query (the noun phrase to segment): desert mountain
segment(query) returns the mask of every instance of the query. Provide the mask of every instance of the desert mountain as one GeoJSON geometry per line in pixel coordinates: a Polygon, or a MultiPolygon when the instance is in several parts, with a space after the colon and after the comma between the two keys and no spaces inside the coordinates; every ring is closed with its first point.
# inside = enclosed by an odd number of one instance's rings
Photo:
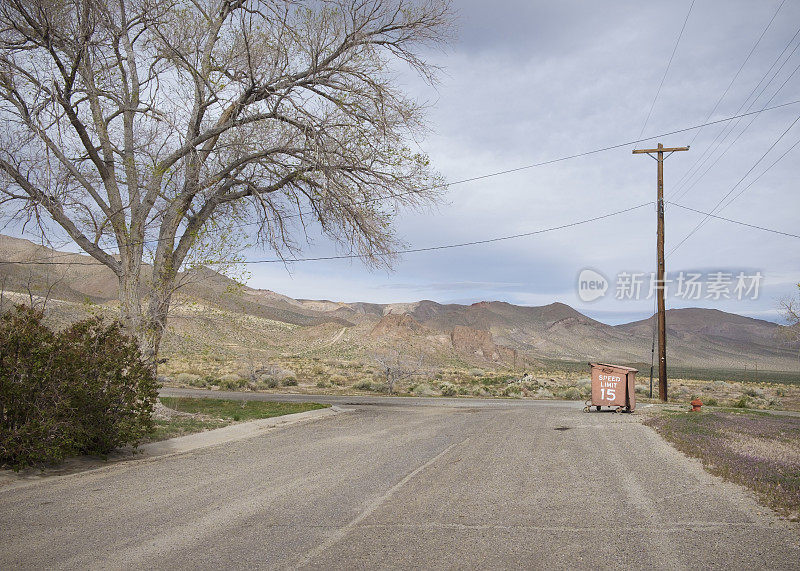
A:
{"type": "MultiPolygon", "coordinates": [[[[183,274],[177,304],[170,321],[170,329],[179,339],[204,339],[211,348],[241,344],[249,334],[235,331],[232,324],[261,319],[251,343],[280,347],[286,351],[310,353],[337,348],[356,359],[388,345],[437,355],[444,361],[455,358],[476,363],[500,365],[542,359],[583,361],[599,359],[624,363],[650,362],[653,318],[617,326],[601,323],[560,302],[538,307],[518,306],[503,302],[481,302],[470,305],[442,304],[428,300],[398,304],[348,303],[323,300],[299,300],[271,291],[240,286],[230,279],[208,269],[199,269],[183,274]]],[[[797,348],[787,347],[778,324],[715,310],[692,308],[667,311],[669,362],[692,367],[740,367],[752,363],[769,370],[800,371],[797,348]]],[[[117,296],[117,282],[112,272],[86,255],[60,253],[22,239],[0,236],[0,284],[5,292],[46,294],[59,302],[52,311],[65,311],[88,302],[113,307],[117,296]],[[36,262],[59,262],[58,266],[36,262]],[[26,262],[12,265],[6,261],[26,262]]]]}

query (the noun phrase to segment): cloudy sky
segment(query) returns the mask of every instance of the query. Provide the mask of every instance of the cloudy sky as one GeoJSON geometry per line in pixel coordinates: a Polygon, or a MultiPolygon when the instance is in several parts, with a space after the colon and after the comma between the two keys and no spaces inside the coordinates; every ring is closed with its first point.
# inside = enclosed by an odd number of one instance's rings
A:
{"type": "MultiPolygon", "coordinates": [[[[800,99],[800,1],[682,0],[668,4],[633,1],[585,2],[453,0],[458,14],[459,37],[447,50],[428,53],[428,60],[445,69],[435,89],[405,70],[398,77],[407,93],[429,104],[430,134],[416,143],[451,184],[442,205],[431,212],[402,212],[397,220],[398,236],[412,249],[535,232],[645,205],[619,215],[554,231],[481,245],[403,255],[391,271],[370,271],[357,262],[348,260],[250,265],[249,285],[300,298],[382,302],[434,301],[468,303],[489,299],[536,306],[560,300],[603,322],[616,323],[647,317],[654,311],[648,283],[655,266],[655,206],[657,164],[646,155],[632,155],[633,148],[692,145],[690,151],[673,154],[665,163],[666,199],[700,211],[711,212],[726,195],[736,199],[717,213],[722,217],[798,235],[800,143],[800,103],[668,136],[659,135],[800,99]],[[594,281],[607,282],[606,294],[590,302],[578,294],[578,276],[588,268],[594,281]],[[459,181],[607,148],[617,148],[465,183],[459,181]],[[638,297],[628,285],[640,282],[641,291],[638,297]]],[[[800,272],[800,239],[712,219],[680,244],[705,216],[667,203],[666,241],[668,256],[668,307],[703,306],[779,321],[779,301],[797,294],[800,272]],[[677,282],[682,276],[702,284],[699,294],[677,282]]],[[[303,255],[322,256],[337,253],[333,245],[318,239],[303,255]]],[[[244,251],[247,259],[271,258],[269,251],[244,251]]]]}
{"type": "MultiPolygon", "coordinates": [[[[410,75],[401,76],[406,90],[430,104],[431,134],[418,144],[451,182],[632,141],[672,131],[798,99],[800,2],[786,1],[736,79],[731,82],[778,9],[781,1],[696,1],[689,14],[691,0],[662,4],[638,2],[529,2],[458,0],[459,38],[446,53],[431,53],[430,60],[446,69],[435,90],[410,75]],[[685,20],[686,25],[666,77],[665,70],[685,20]],[[647,119],[662,77],[663,86],[647,119]]],[[[529,232],[582,220],[643,204],[656,198],[656,162],[645,155],[631,155],[634,147],[691,145],[691,151],[673,154],[665,163],[665,192],[667,199],[708,213],[730,191],[742,195],[719,212],[720,216],[797,235],[799,157],[800,121],[779,138],[800,115],[799,103],[728,122],[560,162],[450,187],[444,204],[433,213],[404,212],[398,221],[399,234],[411,248],[448,244],[529,232]]],[[[484,245],[405,255],[390,272],[366,270],[356,262],[340,261],[251,266],[250,284],[296,297],[352,301],[397,302],[423,299],[465,303],[492,299],[533,306],[561,301],[605,322],[616,323],[650,316],[649,275],[655,268],[655,210],[652,204],[624,214],[562,230],[484,245]],[[609,280],[606,295],[589,303],[581,300],[577,290],[578,274],[589,267],[609,280]],[[643,280],[638,302],[627,284],[643,280]]],[[[711,219],[666,259],[669,278],[702,274],[701,298],[685,287],[677,297],[677,280],[669,286],[667,307],[706,306],[777,321],[779,300],[795,294],[800,276],[799,239],[711,219]],[[748,288],[758,282],[758,292],[735,289],[741,273],[748,288]],[[716,282],[721,298],[708,289],[708,281],[716,282]]],[[[667,204],[666,251],[670,252],[705,216],[667,204]]],[[[305,252],[310,255],[332,253],[331,246],[317,242],[305,252]]]]}

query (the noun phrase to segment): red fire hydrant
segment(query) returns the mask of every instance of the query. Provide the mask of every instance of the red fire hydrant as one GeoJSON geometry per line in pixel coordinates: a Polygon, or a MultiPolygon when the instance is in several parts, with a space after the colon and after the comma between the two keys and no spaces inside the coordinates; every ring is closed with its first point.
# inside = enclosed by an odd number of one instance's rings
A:
{"type": "Polygon", "coordinates": [[[703,405],[702,401],[698,398],[693,400],[690,403],[691,407],[690,412],[696,412],[701,411],[701,406],[703,405]]]}

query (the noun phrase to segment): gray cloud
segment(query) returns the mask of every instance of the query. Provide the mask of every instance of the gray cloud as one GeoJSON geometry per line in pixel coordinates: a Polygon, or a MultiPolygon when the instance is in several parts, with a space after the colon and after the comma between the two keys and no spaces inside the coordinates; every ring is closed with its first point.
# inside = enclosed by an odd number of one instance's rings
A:
{"type": "MultiPolygon", "coordinates": [[[[461,36],[445,53],[431,52],[428,58],[447,69],[438,88],[432,88],[411,73],[398,71],[403,88],[422,101],[430,101],[431,135],[416,143],[451,182],[637,139],[691,0],[666,5],[633,1],[493,2],[458,0],[461,36]]],[[[622,271],[652,271],[655,257],[655,211],[648,206],[625,215],[550,233],[474,247],[404,255],[392,272],[368,271],[354,261],[296,263],[288,274],[281,265],[251,266],[251,284],[296,297],[378,302],[411,301],[426,298],[438,301],[495,299],[535,305],[560,300],[603,320],[642,318],[652,312],[652,301],[622,303],[609,298],[585,305],[576,297],[575,280],[581,268],[596,268],[610,278],[622,271]]],[[[398,235],[415,248],[528,232],[622,209],[655,199],[655,162],[645,156],[631,156],[631,146],[451,187],[443,205],[435,212],[403,212],[397,221],[398,235]]],[[[645,132],[647,137],[704,122],[780,3],[733,0],[696,3],[645,132]]],[[[796,294],[800,271],[798,241],[712,219],[667,260],[667,271],[757,269],[765,274],[764,294],[753,302],[698,302],[706,306],[775,319],[778,300],[796,294]]],[[[709,211],[730,189],[740,190],[800,138],[799,122],[747,179],[738,182],[800,112],[798,105],[760,114],[744,132],[751,119],[740,121],[719,151],[739,137],[719,161],[716,153],[698,172],[705,173],[690,190],[679,182],[729,126],[715,125],[702,129],[689,152],[670,156],[665,167],[666,197],[688,190],[679,203],[709,211]]],[[[796,233],[800,199],[798,188],[798,147],[720,214],[734,219],[796,233]]],[[[795,32],[800,16],[800,2],[787,2],[712,118],[724,118],[750,106],[749,96],[795,32]]],[[[667,205],[667,250],[692,230],[703,216],[667,205]]],[[[800,62],[800,48],[751,108],[759,109],[800,62]]],[[[798,98],[800,70],[773,99],[776,104],[798,98]]],[[[304,253],[313,256],[336,252],[324,239],[317,239],[304,253]]],[[[687,144],[694,132],[659,138],[666,146],[687,144]]],[[[249,258],[272,257],[264,252],[250,251],[249,258]]]]}

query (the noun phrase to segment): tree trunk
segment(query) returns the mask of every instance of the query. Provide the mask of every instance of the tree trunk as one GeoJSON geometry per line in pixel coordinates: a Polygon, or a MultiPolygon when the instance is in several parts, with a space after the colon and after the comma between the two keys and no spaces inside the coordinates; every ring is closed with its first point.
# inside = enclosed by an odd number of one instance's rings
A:
{"type": "Polygon", "coordinates": [[[119,278],[120,321],[128,334],[138,339],[140,338],[142,330],[142,320],[141,291],[140,275],[139,268],[131,267],[131,264],[127,264],[123,269],[122,273],[119,278]]]}
{"type": "MultiPolygon", "coordinates": [[[[153,269],[152,283],[143,287],[141,281],[141,262],[134,261],[124,265],[123,273],[119,279],[120,319],[127,333],[137,340],[144,359],[154,371],[157,371],[158,353],[166,326],[167,318],[175,277],[169,271],[165,271],[162,264],[157,264],[153,269]],[[143,306],[143,300],[146,305],[146,310],[143,306]]],[[[128,259],[136,257],[131,255],[128,259]]]]}
{"type": "Polygon", "coordinates": [[[147,293],[147,308],[143,317],[142,332],[139,338],[140,348],[145,359],[156,372],[157,370],[159,348],[166,330],[168,314],[177,276],[177,272],[173,269],[170,256],[163,252],[157,252],[153,268],[152,283],[147,293]]]}
{"type": "Polygon", "coordinates": [[[165,301],[162,296],[153,291],[149,302],[147,312],[143,320],[142,332],[139,338],[140,349],[145,360],[155,372],[157,372],[158,360],[158,353],[163,336],[166,329],[169,304],[169,295],[165,301]]]}

